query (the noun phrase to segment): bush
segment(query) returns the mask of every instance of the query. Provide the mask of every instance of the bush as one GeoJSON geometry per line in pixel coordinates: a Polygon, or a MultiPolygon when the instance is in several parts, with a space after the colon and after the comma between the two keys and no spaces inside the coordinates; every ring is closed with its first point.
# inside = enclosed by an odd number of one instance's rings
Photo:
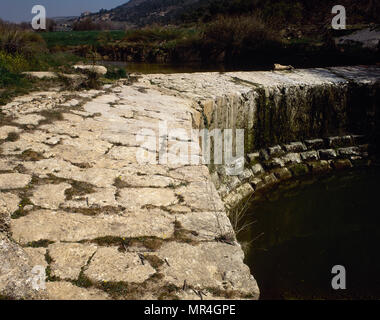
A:
{"type": "Polygon", "coordinates": [[[189,38],[193,36],[197,33],[197,30],[188,29],[177,27],[165,26],[167,27],[155,26],[150,26],[140,29],[133,29],[127,30],[125,36],[123,40],[128,42],[141,43],[161,43],[166,42],[183,40],[189,38]]]}
{"type": "Polygon", "coordinates": [[[113,80],[117,80],[123,78],[127,78],[127,73],[125,69],[119,68],[113,68],[109,67],[105,76],[105,78],[113,80]]]}
{"type": "Polygon", "coordinates": [[[80,21],[74,23],[72,27],[73,29],[73,31],[87,31],[96,30],[96,26],[89,17],[87,19],[80,21]]]}
{"type": "Polygon", "coordinates": [[[0,65],[0,88],[3,88],[8,87],[12,85],[15,85],[20,81],[21,77],[19,74],[16,74],[11,72],[6,68],[4,66],[0,65]]]}
{"type": "Polygon", "coordinates": [[[277,33],[259,17],[255,16],[219,16],[216,20],[208,24],[205,29],[202,39],[205,53],[210,56],[217,56],[224,53],[225,57],[225,62],[235,61],[253,54],[263,54],[269,51],[275,50],[281,47],[282,43],[281,39],[277,33]]]}
{"type": "Polygon", "coordinates": [[[27,57],[30,57],[39,52],[46,52],[46,46],[45,42],[41,36],[37,33],[30,31],[25,31],[20,28],[13,25],[8,24],[4,23],[0,23],[0,51],[4,51],[9,54],[22,54],[27,57]]]}
{"type": "Polygon", "coordinates": [[[15,73],[19,73],[29,69],[29,64],[26,58],[22,55],[17,53],[17,54],[12,55],[5,52],[0,52],[0,66],[7,69],[10,72],[15,73]]]}

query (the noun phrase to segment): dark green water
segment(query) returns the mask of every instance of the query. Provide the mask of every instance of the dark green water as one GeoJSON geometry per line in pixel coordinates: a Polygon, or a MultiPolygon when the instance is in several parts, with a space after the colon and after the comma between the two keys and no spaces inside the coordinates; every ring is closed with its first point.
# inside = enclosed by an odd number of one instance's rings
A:
{"type": "Polygon", "coordinates": [[[236,69],[236,67],[230,67],[223,65],[192,63],[173,64],[153,63],[124,62],[120,61],[99,61],[98,63],[102,65],[109,66],[115,66],[121,68],[125,68],[126,71],[130,73],[153,74],[163,74],[184,73],[207,72],[227,72],[239,70],[242,71],[266,71],[271,70],[272,66],[263,66],[242,68],[236,69]]]}
{"type": "Polygon", "coordinates": [[[242,243],[257,238],[249,247],[245,260],[259,284],[262,299],[380,299],[380,210],[379,206],[380,196],[380,168],[372,168],[349,172],[316,181],[304,181],[295,187],[291,185],[284,186],[269,194],[268,199],[253,203],[247,214],[247,221],[257,221],[238,236],[242,243]],[[346,268],[347,290],[334,291],[330,282],[334,276],[331,272],[334,265],[342,265],[346,268]]]}

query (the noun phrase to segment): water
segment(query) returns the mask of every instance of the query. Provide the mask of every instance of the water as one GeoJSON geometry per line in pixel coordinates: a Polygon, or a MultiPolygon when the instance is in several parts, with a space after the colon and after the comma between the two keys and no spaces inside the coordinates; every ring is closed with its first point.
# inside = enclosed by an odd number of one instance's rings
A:
{"type": "Polygon", "coordinates": [[[380,299],[380,212],[378,202],[380,198],[379,186],[380,168],[362,169],[364,170],[348,172],[315,181],[306,181],[296,186],[292,185],[284,186],[269,195],[268,199],[251,204],[246,220],[257,222],[238,236],[241,243],[255,239],[247,249],[246,261],[259,284],[262,299],[380,299]],[[336,265],[344,265],[347,273],[347,290],[334,291],[331,286],[332,268],[336,265]]]}
{"type": "Polygon", "coordinates": [[[99,61],[98,64],[109,66],[113,66],[121,68],[125,68],[127,72],[131,73],[152,74],[163,74],[184,73],[207,72],[227,72],[239,70],[242,71],[266,71],[271,70],[271,66],[262,67],[238,68],[230,67],[223,65],[219,65],[211,64],[207,65],[199,63],[166,64],[154,63],[123,62],[121,61],[99,61]]]}

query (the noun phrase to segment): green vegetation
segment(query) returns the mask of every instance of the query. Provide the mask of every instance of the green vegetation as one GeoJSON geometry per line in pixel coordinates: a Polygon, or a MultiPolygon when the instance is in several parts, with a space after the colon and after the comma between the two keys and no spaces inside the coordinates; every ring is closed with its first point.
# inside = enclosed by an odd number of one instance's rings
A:
{"type": "Polygon", "coordinates": [[[72,31],[70,32],[50,32],[42,33],[41,36],[45,41],[48,48],[52,48],[54,50],[61,50],[71,46],[79,46],[83,45],[98,46],[105,42],[120,40],[125,36],[125,31],[72,31]]]}
{"type": "MultiPolygon", "coordinates": [[[[5,23],[0,21],[0,106],[6,103],[13,97],[19,95],[26,94],[31,91],[48,87],[54,84],[69,89],[86,89],[99,88],[103,81],[95,72],[81,71],[76,71],[72,67],[75,63],[88,61],[85,57],[81,57],[75,54],[75,50],[61,50],[60,48],[65,47],[70,48],[71,44],[99,44],[109,41],[113,41],[124,36],[124,32],[82,32],[74,33],[54,32],[38,33],[21,29],[19,26],[5,23]],[[36,79],[28,77],[23,73],[29,71],[50,71],[57,72],[60,76],[56,79],[36,79]],[[85,76],[83,81],[74,87],[72,83],[60,73],[80,73],[85,76]]],[[[126,71],[112,67],[107,74],[104,81],[116,80],[126,76],[126,71]]],[[[94,48],[90,46],[87,52],[93,52],[94,48]]]]}

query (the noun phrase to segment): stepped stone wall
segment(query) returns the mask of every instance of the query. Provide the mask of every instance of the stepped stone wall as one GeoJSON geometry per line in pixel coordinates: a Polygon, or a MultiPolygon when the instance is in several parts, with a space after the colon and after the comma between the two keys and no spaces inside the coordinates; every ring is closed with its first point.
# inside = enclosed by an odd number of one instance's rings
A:
{"type": "Polygon", "coordinates": [[[283,171],[291,165],[308,164],[310,160],[326,162],[330,168],[334,158],[350,161],[344,153],[354,152],[351,156],[365,158],[369,155],[362,144],[371,144],[373,153],[377,153],[376,148],[379,144],[379,136],[380,112],[379,108],[380,94],[380,68],[375,66],[366,67],[344,67],[265,72],[240,72],[205,74],[206,73],[171,75],[148,75],[150,83],[178,96],[190,98],[194,101],[193,126],[197,128],[218,129],[245,129],[245,171],[239,176],[227,176],[225,166],[209,166],[213,182],[229,210],[239,204],[263,184],[269,184],[282,179],[279,172],[275,173],[271,170],[283,171]],[[355,145],[355,149],[338,150],[338,147],[349,147],[355,145]],[[276,156],[276,150],[280,153],[282,157],[276,156]]]}

